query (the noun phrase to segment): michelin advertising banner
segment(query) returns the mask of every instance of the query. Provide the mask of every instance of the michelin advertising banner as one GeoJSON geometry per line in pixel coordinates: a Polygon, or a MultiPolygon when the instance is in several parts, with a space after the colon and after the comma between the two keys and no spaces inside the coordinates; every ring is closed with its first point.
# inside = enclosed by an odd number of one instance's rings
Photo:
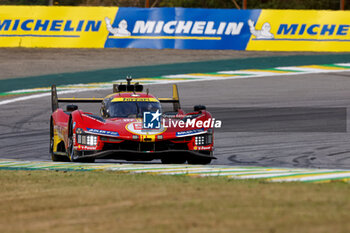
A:
{"type": "Polygon", "coordinates": [[[245,50],[258,50],[281,51],[319,51],[350,52],[350,11],[332,11],[300,10],[262,10],[260,14],[257,22],[248,22],[252,35],[245,50]]]}
{"type": "Polygon", "coordinates": [[[247,24],[248,20],[257,21],[261,10],[248,10],[242,11],[238,10],[200,9],[172,8],[139,9],[131,8],[120,8],[112,26],[107,22],[107,27],[110,33],[106,42],[105,47],[153,48],[196,49],[227,49],[244,50],[246,47],[251,35],[247,24]]]}
{"type": "Polygon", "coordinates": [[[350,51],[350,12],[344,11],[269,10],[202,9],[176,8],[149,8],[86,7],[0,6],[0,47],[45,47],[68,48],[120,48],[191,49],[221,49],[244,50],[295,51],[350,51]]]}
{"type": "Polygon", "coordinates": [[[117,8],[87,7],[73,7],[23,6],[0,6],[0,47],[44,47],[67,48],[102,48],[109,33],[104,23],[104,17],[114,18],[118,10],[117,8]]]}

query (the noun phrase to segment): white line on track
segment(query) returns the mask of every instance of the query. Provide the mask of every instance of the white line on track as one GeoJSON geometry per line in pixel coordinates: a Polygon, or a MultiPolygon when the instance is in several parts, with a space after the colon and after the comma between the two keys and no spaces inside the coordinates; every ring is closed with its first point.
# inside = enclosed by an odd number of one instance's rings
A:
{"type": "MultiPolygon", "coordinates": [[[[33,99],[40,98],[44,97],[49,96],[51,95],[51,91],[50,93],[44,93],[32,95],[15,98],[7,100],[1,101],[0,100],[0,105],[3,105],[16,102],[28,100],[33,99]]],[[[57,93],[62,94],[66,94],[73,93],[82,92],[91,91],[102,90],[105,88],[96,88],[92,89],[91,88],[87,89],[77,89],[66,91],[61,91],[57,93]]]]}
{"type": "MultiPolygon", "coordinates": [[[[159,84],[182,83],[189,82],[210,81],[225,80],[234,79],[257,78],[265,77],[282,76],[290,76],[310,74],[325,73],[331,73],[344,72],[349,71],[345,69],[343,70],[327,70],[308,68],[301,68],[305,72],[298,72],[294,73],[290,72],[286,73],[271,73],[261,72],[260,74],[243,76],[236,76],[222,77],[214,76],[210,78],[207,76],[193,76],[186,74],[173,75],[165,76],[163,77],[170,77],[172,76],[180,78],[181,77],[189,77],[195,78],[188,80],[175,80],[177,79],[169,80],[154,80],[158,83],[146,83],[143,85],[159,84]]],[[[0,101],[0,106],[2,105],[39,98],[46,97],[51,95],[50,91],[49,93],[44,93],[26,96],[0,101]]],[[[78,89],[63,91],[58,91],[58,94],[65,94],[83,92],[102,90],[109,89],[106,87],[101,87],[99,88],[90,88],[78,89]]],[[[300,71],[300,67],[296,67],[278,67],[278,69],[288,69],[295,70],[299,69],[300,71]]],[[[242,73],[245,71],[221,71],[217,73],[242,73]]],[[[343,63],[345,64],[340,63],[339,65],[350,65],[347,63],[343,63]]]]}

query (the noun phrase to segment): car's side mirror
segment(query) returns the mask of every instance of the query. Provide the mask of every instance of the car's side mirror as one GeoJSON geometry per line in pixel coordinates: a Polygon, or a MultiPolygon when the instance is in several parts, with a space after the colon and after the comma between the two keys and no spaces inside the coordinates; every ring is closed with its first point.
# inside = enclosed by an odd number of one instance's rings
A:
{"type": "Polygon", "coordinates": [[[109,109],[107,109],[104,111],[105,115],[106,118],[110,117],[109,109]]]}
{"type": "Polygon", "coordinates": [[[101,116],[105,118],[108,118],[109,116],[109,114],[105,108],[101,108],[100,111],[101,116]]]}
{"type": "Polygon", "coordinates": [[[76,105],[67,105],[66,108],[67,113],[68,112],[72,112],[78,109],[78,106],[76,105]]]}
{"type": "Polygon", "coordinates": [[[206,110],[206,106],[202,105],[195,105],[194,108],[195,113],[196,112],[204,110],[206,110]]]}

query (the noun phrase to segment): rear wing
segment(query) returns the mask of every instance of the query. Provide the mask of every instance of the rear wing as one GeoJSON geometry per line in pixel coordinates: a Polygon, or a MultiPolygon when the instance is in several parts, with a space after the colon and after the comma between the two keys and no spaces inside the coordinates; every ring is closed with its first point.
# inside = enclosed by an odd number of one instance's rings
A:
{"type": "Polygon", "coordinates": [[[58,98],[57,94],[56,85],[52,85],[51,90],[51,96],[52,112],[54,112],[59,108],[59,104],[60,102],[67,103],[100,103],[105,99],[103,98],[74,98],[76,97],[68,98],[58,98]]]}
{"type": "Polygon", "coordinates": [[[173,108],[176,113],[181,107],[180,104],[178,89],[176,84],[173,84],[173,97],[171,98],[158,98],[158,100],[162,103],[173,103],[173,108]]]}
{"type": "MultiPolygon", "coordinates": [[[[59,108],[59,104],[60,102],[67,103],[100,103],[105,99],[103,98],[74,98],[76,97],[70,98],[58,98],[57,93],[56,85],[52,85],[51,88],[51,96],[52,112],[54,112],[59,108]]],[[[173,97],[171,98],[158,98],[159,102],[164,103],[172,103],[174,111],[177,112],[180,108],[179,94],[178,89],[176,84],[173,84],[173,97]]],[[[118,86],[114,85],[113,86],[113,91],[114,93],[119,92],[118,90],[118,86]]]]}

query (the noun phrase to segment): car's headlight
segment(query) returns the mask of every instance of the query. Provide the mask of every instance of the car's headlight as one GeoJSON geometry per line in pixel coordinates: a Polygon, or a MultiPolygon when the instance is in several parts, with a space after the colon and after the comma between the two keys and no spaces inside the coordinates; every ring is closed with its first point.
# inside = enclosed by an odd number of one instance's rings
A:
{"type": "Polygon", "coordinates": [[[89,146],[93,146],[97,145],[97,136],[92,135],[88,135],[87,138],[87,145],[89,146]]]}
{"type": "Polygon", "coordinates": [[[93,135],[77,135],[77,140],[78,144],[92,146],[96,146],[97,144],[97,136],[93,135]]]}
{"type": "Polygon", "coordinates": [[[205,135],[200,135],[202,136],[197,136],[195,137],[195,141],[196,145],[204,145],[205,143],[205,135]]]}
{"type": "Polygon", "coordinates": [[[198,146],[207,145],[212,144],[213,138],[212,134],[205,134],[201,135],[195,136],[195,144],[198,146]]]}

